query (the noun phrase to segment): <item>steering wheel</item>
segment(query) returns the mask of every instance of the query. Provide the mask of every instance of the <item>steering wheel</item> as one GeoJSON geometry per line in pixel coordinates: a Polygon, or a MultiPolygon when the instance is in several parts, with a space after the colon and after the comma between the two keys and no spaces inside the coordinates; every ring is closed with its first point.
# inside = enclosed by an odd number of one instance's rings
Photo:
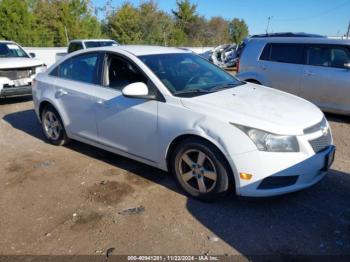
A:
{"type": "Polygon", "coordinates": [[[186,87],[191,84],[195,80],[202,76],[202,72],[196,74],[188,80],[185,85],[185,87],[186,87]]]}

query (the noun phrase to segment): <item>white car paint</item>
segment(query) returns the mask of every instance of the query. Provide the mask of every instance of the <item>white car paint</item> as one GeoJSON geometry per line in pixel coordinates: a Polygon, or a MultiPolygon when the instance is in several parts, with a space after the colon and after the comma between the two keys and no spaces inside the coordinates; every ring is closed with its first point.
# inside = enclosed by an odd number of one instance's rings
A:
{"type": "Polygon", "coordinates": [[[307,133],[304,130],[320,123],[324,117],[323,113],[315,106],[305,100],[286,93],[258,85],[248,84],[192,98],[182,98],[173,95],[150,69],[137,57],[141,55],[162,54],[181,54],[190,52],[174,48],[139,46],[119,46],[84,50],[68,55],[65,59],[88,52],[102,51],[120,54],[135,62],[152,81],[166,101],[127,98],[119,90],[53,77],[48,74],[61,62],[58,62],[46,72],[38,75],[33,90],[33,99],[36,112],[40,122],[40,105],[44,102],[49,102],[59,113],[69,137],[156,167],[163,170],[168,170],[167,161],[167,153],[173,141],[184,135],[192,135],[200,137],[214,144],[226,157],[234,176],[236,191],[238,195],[255,197],[276,195],[295,191],[313,185],[327,174],[327,170],[322,170],[326,163],[328,154],[333,150],[333,143],[328,123],[307,133]],[[300,152],[260,152],[252,141],[237,125],[248,126],[275,134],[296,136],[300,148],[300,152]],[[264,179],[277,176],[284,177],[293,175],[300,175],[296,183],[282,188],[266,189],[257,189],[264,179]],[[330,140],[326,149],[317,154],[313,149],[309,140],[317,139],[329,134],[330,140]],[[251,180],[241,179],[240,173],[252,174],[251,180]],[[59,82],[61,88],[56,88],[59,82]]]}

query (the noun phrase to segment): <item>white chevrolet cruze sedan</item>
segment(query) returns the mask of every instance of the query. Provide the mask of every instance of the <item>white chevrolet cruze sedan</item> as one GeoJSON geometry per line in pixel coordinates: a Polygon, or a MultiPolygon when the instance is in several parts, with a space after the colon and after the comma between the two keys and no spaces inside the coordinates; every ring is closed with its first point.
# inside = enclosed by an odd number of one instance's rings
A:
{"type": "Polygon", "coordinates": [[[120,46],[91,49],[76,52],[59,61],[46,72],[38,75],[33,88],[35,110],[48,141],[56,145],[64,145],[72,138],[173,173],[180,187],[190,196],[206,200],[218,197],[232,190],[238,195],[257,197],[276,195],[296,191],[313,185],[324,177],[332,164],[335,150],[329,126],[322,112],[314,105],[298,97],[263,86],[242,82],[204,59],[188,51],[174,48],[143,46],[120,46]]]}

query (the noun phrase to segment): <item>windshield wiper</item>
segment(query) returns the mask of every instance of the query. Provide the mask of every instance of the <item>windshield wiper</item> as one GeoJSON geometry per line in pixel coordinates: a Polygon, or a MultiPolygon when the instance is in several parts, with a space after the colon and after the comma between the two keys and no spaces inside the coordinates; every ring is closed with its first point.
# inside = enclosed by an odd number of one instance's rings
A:
{"type": "Polygon", "coordinates": [[[212,92],[207,90],[201,89],[186,89],[188,90],[179,91],[174,93],[174,95],[188,94],[195,93],[210,93],[212,92]]]}
{"type": "Polygon", "coordinates": [[[222,90],[227,89],[238,86],[244,84],[244,82],[241,82],[237,84],[227,84],[219,85],[214,87],[209,90],[211,92],[221,91],[222,90]]]}

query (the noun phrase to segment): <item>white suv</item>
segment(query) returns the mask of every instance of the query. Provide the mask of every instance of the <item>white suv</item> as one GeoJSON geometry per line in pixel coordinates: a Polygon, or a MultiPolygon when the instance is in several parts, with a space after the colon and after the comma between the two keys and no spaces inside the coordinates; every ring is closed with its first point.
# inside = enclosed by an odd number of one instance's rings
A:
{"type": "Polygon", "coordinates": [[[350,41],[346,40],[339,40],[322,37],[255,37],[248,40],[240,57],[239,72],[237,76],[242,80],[260,84],[278,89],[304,98],[312,102],[325,111],[349,115],[350,111],[350,41]]]}
{"type": "Polygon", "coordinates": [[[38,75],[33,90],[33,99],[37,115],[48,141],[56,145],[62,145],[73,139],[81,141],[173,173],[178,183],[185,192],[191,196],[203,199],[216,197],[233,189],[238,195],[249,196],[270,196],[294,191],[311,186],[322,179],[326,174],[333,160],[335,150],[329,126],[322,112],[315,106],[304,100],[289,94],[266,87],[242,82],[223,70],[189,51],[173,48],[142,46],[119,46],[98,48],[75,52],[55,64],[45,73],[38,75]]]}

